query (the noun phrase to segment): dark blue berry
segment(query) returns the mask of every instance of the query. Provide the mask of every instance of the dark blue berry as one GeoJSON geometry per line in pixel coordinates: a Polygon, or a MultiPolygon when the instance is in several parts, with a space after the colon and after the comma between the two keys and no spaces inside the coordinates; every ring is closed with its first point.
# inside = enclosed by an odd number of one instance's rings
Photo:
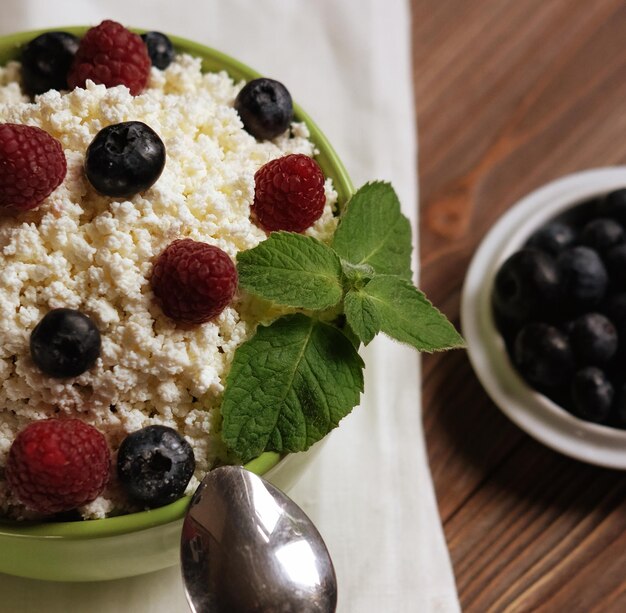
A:
{"type": "Polygon", "coordinates": [[[75,377],[90,369],[95,363],[100,354],[101,340],[99,330],[91,319],[81,311],[64,308],[58,308],[50,311],[43,317],[33,330],[30,337],[30,353],[35,364],[45,373],[53,377],[61,378],[66,377],[75,377]]]}
{"type": "Polygon", "coordinates": [[[22,74],[22,81],[25,91],[30,95],[37,95],[52,89],[61,90],[68,89],[67,76],[71,64],[79,44],[79,38],[67,32],[55,31],[45,33],[35,38],[25,45],[21,52],[22,74]]]}
{"type": "Polygon", "coordinates": [[[576,372],[572,384],[572,397],[575,413],[583,419],[601,424],[606,421],[610,414],[615,394],[613,386],[602,369],[590,366],[576,372]]]}
{"type": "Polygon", "coordinates": [[[557,264],[561,283],[562,297],[564,301],[564,307],[575,312],[580,312],[596,306],[605,295],[608,283],[608,275],[605,267],[600,257],[596,251],[588,247],[578,246],[564,250],[557,258],[557,264]]]}
{"type": "Polygon", "coordinates": [[[130,121],[108,126],[100,130],[86,150],[85,169],[87,177],[95,189],[102,194],[114,197],[130,197],[151,187],[162,173],[165,163],[165,146],[157,133],[144,123],[137,121],[130,121]]]}
{"type": "Polygon", "coordinates": [[[615,246],[608,251],[605,256],[605,260],[606,266],[610,279],[611,286],[617,291],[621,291],[626,290],[626,244],[621,244],[615,246]]]}
{"type": "Polygon", "coordinates": [[[613,219],[600,217],[589,221],[583,228],[581,235],[581,243],[601,253],[603,253],[612,247],[621,243],[624,241],[624,229],[621,224],[613,219]]]}
{"type": "Polygon", "coordinates": [[[156,507],[171,503],[182,496],[195,470],[195,458],[190,444],[174,429],[160,425],[151,425],[129,434],[122,443],[118,451],[117,472],[120,482],[130,497],[148,507],[156,507]]]}
{"type": "Polygon", "coordinates": [[[608,194],[604,200],[598,205],[598,210],[601,215],[615,219],[619,222],[626,225],[626,189],[619,189],[608,194]]]}
{"type": "Polygon", "coordinates": [[[290,93],[280,82],[266,78],[258,78],[247,83],[241,90],[235,100],[234,106],[240,117],[246,131],[259,140],[270,140],[282,134],[288,129],[293,117],[293,105],[290,93]]]}
{"type": "Polygon", "coordinates": [[[608,318],[601,314],[592,312],[583,315],[574,320],[569,328],[569,340],[578,364],[583,365],[600,365],[609,362],[616,352],[618,345],[618,337],[616,328],[608,318]]]}
{"type": "Polygon", "coordinates": [[[173,46],[169,38],[163,33],[155,31],[151,31],[140,35],[146,45],[148,53],[153,66],[160,69],[164,69],[168,67],[172,61],[175,54],[173,46]]]}
{"type": "Polygon", "coordinates": [[[526,248],[512,254],[500,267],[494,279],[493,302],[496,313],[499,317],[520,323],[539,317],[543,318],[553,311],[558,302],[559,280],[556,264],[552,257],[539,250],[526,248]]]}
{"type": "Polygon", "coordinates": [[[572,351],[566,335],[556,328],[544,323],[530,323],[523,327],[515,338],[514,349],[514,363],[520,372],[528,382],[540,389],[556,387],[567,381],[574,369],[574,360],[572,351]]]}
{"type": "Polygon", "coordinates": [[[621,343],[626,343],[626,292],[613,295],[606,302],[606,313],[616,328],[621,343]]]}
{"type": "Polygon", "coordinates": [[[527,241],[526,246],[544,251],[555,256],[563,250],[573,245],[577,238],[577,232],[571,224],[559,221],[553,221],[543,226],[534,232],[527,241]]]}

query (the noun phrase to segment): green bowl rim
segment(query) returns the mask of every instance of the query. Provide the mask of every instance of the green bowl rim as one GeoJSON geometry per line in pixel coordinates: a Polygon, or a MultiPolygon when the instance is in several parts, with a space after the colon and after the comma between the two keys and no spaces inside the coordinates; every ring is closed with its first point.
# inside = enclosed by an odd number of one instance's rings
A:
{"type": "MultiPolygon", "coordinates": [[[[68,539],[81,539],[110,537],[148,529],[182,519],[190,501],[188,496],[160,508],[101,519],[65,522],[15,522],[0,521],[0,537],[68,539]]],[[[340,206],[345,204],[354,192],[354,187],[344,166],[331,144],[312,119],[298,104],[294,103],[294,118],[307,124],[312,140],[319,152],[316,158],[326,176],[331,176],[340,206]]],[[[207,63],[220,65],[217,70],[224,70],[235,80],[251,80],[262,75],[246,65],[215,49],[178,36],[167,34],[177,51],[199,57],[203,60],[203,71],[216,70],[206,67],[207,63]]],[[[16,57],[21,46],[36,36],[49,31],[67,31],[79,36],[85,33],[90,26],[70,26],[26,31],[0,37],[2,63],[16,57]]],[[[245,465],[247,469],[261,476],[279,463],[281,456],[273,452],[266,452],[245,465]]],[[[129,28],[135,32],[144,33],[145,29],[129,28]]]]}

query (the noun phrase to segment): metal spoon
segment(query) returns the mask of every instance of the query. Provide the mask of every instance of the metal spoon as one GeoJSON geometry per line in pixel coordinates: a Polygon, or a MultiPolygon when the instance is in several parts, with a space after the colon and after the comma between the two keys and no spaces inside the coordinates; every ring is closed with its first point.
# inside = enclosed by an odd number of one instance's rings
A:
{"type": "Polygon", "coordinates": [[[307,516],[289,497],[265,480],[238,466],[215,468],[207,474],[194,494],[183,525],[181,541],[181,564],[186,597],[193,613],[332,613],[336,610],[337,592],[335,572],[327,549],[319,533],[307,516]]]}

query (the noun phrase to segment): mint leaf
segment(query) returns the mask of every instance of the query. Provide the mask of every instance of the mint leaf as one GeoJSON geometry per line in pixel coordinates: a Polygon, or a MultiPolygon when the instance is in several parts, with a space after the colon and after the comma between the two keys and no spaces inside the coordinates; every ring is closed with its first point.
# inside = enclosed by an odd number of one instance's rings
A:
{"type": "Polygon", "coordinates": [[[348,323],[345,320],[341,325],[337,326],[348,340],[349,340],[358,352],[361,344],[361,340],[348,323]]]}
{"type": "Polygon", "coordinates": [[[392,186],[383,182],[367,183],[355,193],[347,204],[333,239],[332,246],[340,256],[354,264],[369,264],[377,273],[399,275],[408,279],[412,279],[411,266],[412,239],[410,221],[402,215],[399,200],[392,186]]]}
{"type": "Polygon", "coordinates": [[[366,346],[380,330],[380,318],[377,306],[364,291],[356,290],[351,290],[347,292],[344,301],[344,311],[347,322],[352,330],[366,346]]]}
{"type": "Polygon", "coordinates": [[[346,317],[349,324],[366,344],[378,330],[397,340],[410,345],[421,351],[430,352],[445,349],[464,346],[464,341],[447,318],[430,303],[422,292],[405,279],[389,275],[376,276],[360,290],[353,290],[346,295],[346,317]]]}
{"type": "Polygon", "coordinates": [[[376,273],[370,265],[366,264],[354,264],[344,259],[341,259],[341,265],[344,275],[350,286],[361,286],[374,277],[376,273]]]}
{"type": "Polygon", "coordinates": [[[350,341],[335,327],[296,313],[280,318],[267,327],[260,326],[253,337],[237,349],[226,383],[222,407],[224,441],[244,462],[265,451],[288,452],[302,451],[325,436],[358,403],[360,394],[363,390],[363,362],[350,341]]]}
{"type": "Polygon", "coordinates": [[[333,250],[316,239],[289,232],[272,232],[268,238],[253,249],[237,253],[237,266],[240,287],[251,293],[284,306],[297,307],[316,310],[328,308],[338,303],[341,299],[343,291],[341,280],[342,269],[340,260],[333,250]]]}

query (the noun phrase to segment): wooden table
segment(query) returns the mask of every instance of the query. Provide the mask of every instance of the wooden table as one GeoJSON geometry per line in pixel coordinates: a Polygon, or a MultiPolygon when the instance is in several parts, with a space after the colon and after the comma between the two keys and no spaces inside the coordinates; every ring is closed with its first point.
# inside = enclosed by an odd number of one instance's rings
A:
{"type": "MultiPolygon", "coordinates": [[[[414,76],[419,122],[421,211],[421,288],[458,325],[460,293],[467,266],[479,242],[497,218],[521,196],[548,181],[579,169],[626,163],[626,5],[620,0],[412,0],[414,76]]],[[[626,611],[626,474],[590,466],[563,457],[537,443],[505,418],[482,390],[463,350],[424,358],[424,417],[429,456],[442,518],[464,611],[502,611],[599,612],[626,611]]]]}

